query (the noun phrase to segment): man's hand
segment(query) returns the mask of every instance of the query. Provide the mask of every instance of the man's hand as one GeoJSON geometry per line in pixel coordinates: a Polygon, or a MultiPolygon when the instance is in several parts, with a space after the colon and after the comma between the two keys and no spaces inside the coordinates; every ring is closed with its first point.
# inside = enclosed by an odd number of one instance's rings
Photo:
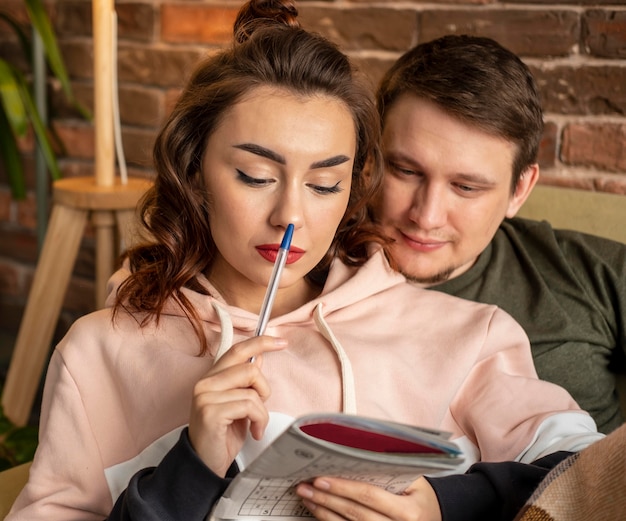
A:
{"type": "Polygon", "coordinates": [[[338,478],[318,477],[312,484],[302,483],[296,487],[296,492],[302,499],[304,504],[319,521],[338,521],[342,520],[355,521],[441,521],[441,513],[436,494],[428,482],[422,477],[412,483],[402,495],[393,494],[377,486],[362,482],[338,478]]]}

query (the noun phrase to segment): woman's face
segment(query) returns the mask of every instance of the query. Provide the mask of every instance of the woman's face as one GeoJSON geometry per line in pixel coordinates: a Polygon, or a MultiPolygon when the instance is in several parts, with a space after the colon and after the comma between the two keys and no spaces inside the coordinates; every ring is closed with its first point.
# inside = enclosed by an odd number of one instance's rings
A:
{"type": "Polygon", "coordinates": [[[229,303],[254,312],[259,310],[283,234],[288,224],[294,224],[292,245],[276,299],[277,309],[281,299],[291,301],[294,307],[302,303],[311,291],[303,277],[312,270],[328,251],[348,204],[356,142],[355,128],[351,114],[344,104],[334,98],[322,96],[302,97],[277,88],[259,86],[228,111],[208,141],[203,161],[203,174],[210,199],[210,225],[217,252],[208,274],[209,278],[229,303]]]}

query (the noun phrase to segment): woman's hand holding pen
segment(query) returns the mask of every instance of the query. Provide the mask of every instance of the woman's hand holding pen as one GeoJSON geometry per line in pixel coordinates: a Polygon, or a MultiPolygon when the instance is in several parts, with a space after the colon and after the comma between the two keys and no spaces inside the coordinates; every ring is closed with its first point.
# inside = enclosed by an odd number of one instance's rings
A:
{"type": "Polygon", "coordinates": [[[248,429],[254,439],[261,439],[270,417],[264,403],[270,395],[270,389],[267,381],[261,370],[260,357],[264,352],[276,351],[287,347],[287,340],[266,336],[258,336],[233,345],[229,351],[216,362],[202,379],[194,387],[189,426],[189,435],[191,443],[198,455],[209,468],[218,475],[223,477],[236,456],[242,448],[248,429]],[[255,359],[255,363],[248,363],[251,358],[255,359]]]}

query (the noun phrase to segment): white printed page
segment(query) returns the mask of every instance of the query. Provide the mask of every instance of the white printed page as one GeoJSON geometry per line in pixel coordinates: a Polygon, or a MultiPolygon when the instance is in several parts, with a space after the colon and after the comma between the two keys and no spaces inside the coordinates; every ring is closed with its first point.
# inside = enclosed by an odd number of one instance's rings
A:
{"type": "Polygon", "coordinates": [[[224,520],[251,520],[296,521],[303,518],[312,517],[295,494],[294,487],[297,483],[322,475],[332,475],[372,483],[394,493],[401,493],[411,483],[421,475],[427,473],[432,474],[437,465],[435,460],[425,458],[422,466],[410,465],[404,466],[379,460],[374,461],[356,458],[320,447],[309,440],[289,429],[271,445],[242,472],[235,478],[210,516],[211,521],[224,520]]]}

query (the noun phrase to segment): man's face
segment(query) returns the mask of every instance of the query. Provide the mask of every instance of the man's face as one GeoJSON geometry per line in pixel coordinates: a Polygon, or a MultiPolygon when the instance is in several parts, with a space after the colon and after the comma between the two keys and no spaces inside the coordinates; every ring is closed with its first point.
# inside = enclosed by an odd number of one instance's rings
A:
{"type": "Polygon", "coordinates": [[[383,145],[386,162],[384,190],[377,208],[377,215],[385,230],[395,241],[390,250],[400,269],[409,279],[427,285],[439,283],[462,274],[470,268],[491,240],[504,218],[514,216],[530,191],[525,189],[524,183],[530,182],[530,189],[536,179],[536,166],[532,170],[532,180],[524,181],[524,175],[516,193],[511,195],[512,165],[516,149],[514,144],[484,132],[448,115],[433,102],[405,93],[394,104],[386,115],[383,133],[383,145]]]}

